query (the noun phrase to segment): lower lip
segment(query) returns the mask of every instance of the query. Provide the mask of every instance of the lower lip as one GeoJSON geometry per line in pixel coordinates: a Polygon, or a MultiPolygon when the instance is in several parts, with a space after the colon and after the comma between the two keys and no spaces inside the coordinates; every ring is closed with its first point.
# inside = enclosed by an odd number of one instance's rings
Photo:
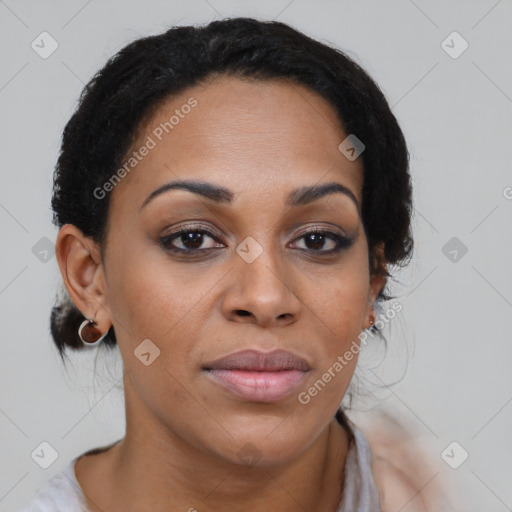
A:
{"type": "Polygon", "coordinates": [[[299,370],[273,371],[255,371],[233,370],[208,370],[207,375],[231,393],[247,401],[270,403],[280,401],[288,396],[301,385],[307,373],[299,370]]]}

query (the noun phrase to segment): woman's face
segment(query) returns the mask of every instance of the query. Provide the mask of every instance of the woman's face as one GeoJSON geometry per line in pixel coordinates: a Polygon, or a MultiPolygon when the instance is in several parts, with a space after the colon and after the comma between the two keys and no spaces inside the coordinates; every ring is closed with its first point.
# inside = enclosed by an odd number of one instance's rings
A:
{"type": "Polygon", "coordinates": [[[110,320],[114,326],[126,373],[127,429],[159,442],[175,441],[206,454],[239,463],[252,454],[268,465],[286,462],[308,447],[331,421],[349,385],[357,359],[358,334],[367,326],[371,303],[383,283],[370,281],[367,244],[360,215],[363,174],[361,159],[348,160],[337,147],[347,137],[329,103],[309,89],[283,81],[259,81],[222,77],[188,90],[162,104],[142,128],[122,178],[112,190],[106,249],[103,262],[105,299],[110,320]],[[278,349],[292,352],[290,359],[272,359],[267,372],[261,371],[264,360],[239,357],[215,365],[218,360],[247,349],[267,353],[278,349]],[[205,195],[181,188],[160,188],[176,181],[201,182],[205,195]],[[339,183],[341,191],[301,195],[302,189],[328,184],[339,183]],[[353,359],[340,359],[352,347],[353,359]],[[300,369],[293,355],[308,364],[300,369]],[[191,233],[178,235],[186,227],[191,233]]]}

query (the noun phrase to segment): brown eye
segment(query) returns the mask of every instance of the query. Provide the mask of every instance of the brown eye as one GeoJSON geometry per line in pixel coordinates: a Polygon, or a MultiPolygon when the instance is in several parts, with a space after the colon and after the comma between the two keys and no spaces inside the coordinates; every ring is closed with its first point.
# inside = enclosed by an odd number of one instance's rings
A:
{"type": "Polygon", "coordinates": [[[299,249],[311,252],[326,253],[334,253],[351,246],[354,240],[354,237],[348,237],[340,235],[331,231],[319,229],[314,229],[303,234],[295,240],[304,240],[305,248],[299,248],[299,249]]]}
{"type": "Polygon", "coordinates": [[[207,241],[209,240],[216,241],[216,237],[208,231],[196,228],[185,228],[171,234],[160,238],[160,244],[167,250],[184,253],[205,252],[219,246],[207,241]]]}

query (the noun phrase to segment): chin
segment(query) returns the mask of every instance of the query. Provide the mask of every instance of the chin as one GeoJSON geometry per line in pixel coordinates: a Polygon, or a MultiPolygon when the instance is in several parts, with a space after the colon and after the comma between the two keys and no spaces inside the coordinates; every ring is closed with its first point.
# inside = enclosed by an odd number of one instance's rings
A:
{"type": "MultiPolygon", "coordinates": [[[[229,458],[230,462],[247,466],[270,467],[288,463],[300,455],[315,439],[315,433],[304,430],[305,424],[301,425],[283,422],[269,422],[265,422],[265,426],[254,424],[257,419],[253,418],[253,425],[249,428],[239,428],[237,432],[230,431],[233,436],[224,447],[222,456],[229,458]]],[[[215,447],[215,451],[219,452],[219,443],[215,447]]]]}

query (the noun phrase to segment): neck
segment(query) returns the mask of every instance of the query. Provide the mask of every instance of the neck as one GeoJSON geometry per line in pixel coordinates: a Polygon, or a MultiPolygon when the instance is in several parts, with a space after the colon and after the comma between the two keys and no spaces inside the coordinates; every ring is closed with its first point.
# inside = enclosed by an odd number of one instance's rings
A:
{"type": "Polygon", "coordinates": [[[102,455],[103,462],[99,471],[99,458],[96,469],[92,474],[84,475],[82,488],[90,500],[90,508],[95,512],[108,510],[112,512],[150,509],[156,512],[181,511],[198,512],[233,510],[233,504],[247,512],[267,512],[271,503],[273,510],[289,511],[296,510],[315,510],[319,512],[334,512],[341,502],[345,462],[349,445],[349,432],[334,418],[309,447],[298,456],[284,464],[269,466],[246,466],[210,455],[165,430],[138,423],[136,429],[128,421],[125,437],[102,455]]]}

